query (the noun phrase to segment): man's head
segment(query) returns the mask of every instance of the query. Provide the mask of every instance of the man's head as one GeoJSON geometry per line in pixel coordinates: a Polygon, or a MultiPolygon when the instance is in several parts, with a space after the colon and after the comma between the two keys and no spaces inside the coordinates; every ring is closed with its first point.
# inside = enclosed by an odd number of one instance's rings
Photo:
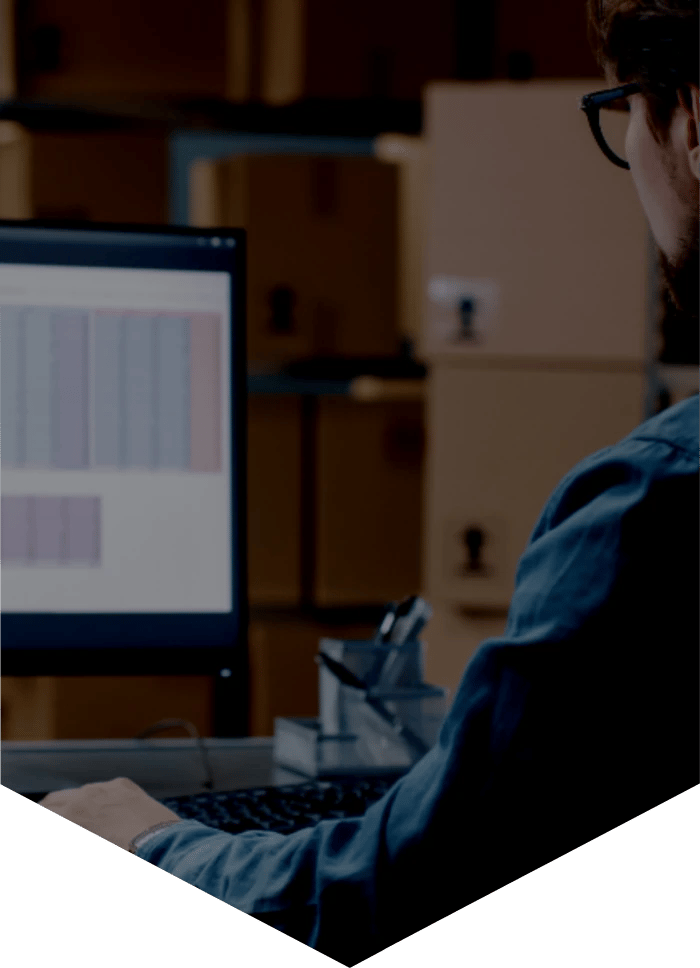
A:
{"type": "Polygon", "coordinates": [[[658,249],[664,294],[683,315],[697,319],[700,272],[698,251],[700,163],[700,101],[698,57],[698,0],[587,0],[589,37],[597,59],[611,87],[638,81],[643,91],[629,97],[630,117],[626,140],[626,159],[658,249]]]}

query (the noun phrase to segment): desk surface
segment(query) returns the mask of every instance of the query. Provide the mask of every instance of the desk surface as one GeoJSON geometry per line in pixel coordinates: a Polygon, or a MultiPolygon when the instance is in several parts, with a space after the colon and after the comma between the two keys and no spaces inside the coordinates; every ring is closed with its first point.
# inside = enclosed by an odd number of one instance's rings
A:
{"type": "MultiPolygon", "coordinates": [[[[3,786],[20,793],[33,793],[73,787],[123,776],[130,778],[156,798],[204,792],[207,773],[200,748],[194,739],[150,739],[146,740],[76,740],[33,742],[8,741],[0,744],[0,781],[3,786]]],[[[244,739],[204,739],[203,743],[213,776],[215,791],[304,782],[309,778],[273,764],[273,738],[248,738],[244,739]]]]}

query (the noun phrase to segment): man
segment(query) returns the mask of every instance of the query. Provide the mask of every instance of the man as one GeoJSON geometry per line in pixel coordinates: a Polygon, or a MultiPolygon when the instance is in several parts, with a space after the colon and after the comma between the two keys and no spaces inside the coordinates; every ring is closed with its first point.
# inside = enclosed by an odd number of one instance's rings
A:
{"type": "MultiPolygon", "coordinates": [[[[126,779],[49,795],[43,805],[141,856],[345,964],[352,965],[697,784],[698,778],[698,402],[691,398],[650,419],[621,442],[582,461],[560,483],[547,502],[520,562],[504,637],[486,641],[467,668],[436,746],[361,819],[329,821],[288,836],[258,831],[231,836],[177,817],[126,779]]],[[[591,23],[598,25],[610,86],[643,76],[647,86],[629,96],[630,115],[626,149],[631,175],[658,246],[664,287],[683,316],[698,325],[698,212],[700,100],[697,62],[684,64],[679,41],[669,62],[679,68],[670,100],[662,93],[667,64],[648,54],[667,29],[697,37],[697,0],[612,0],[605,18],[589,0],[591,23]],[[634,31],[650,9],[658,16],[641,46],[634,31]],[[660,75],[662,96],[653,93],[660,75]]]]}

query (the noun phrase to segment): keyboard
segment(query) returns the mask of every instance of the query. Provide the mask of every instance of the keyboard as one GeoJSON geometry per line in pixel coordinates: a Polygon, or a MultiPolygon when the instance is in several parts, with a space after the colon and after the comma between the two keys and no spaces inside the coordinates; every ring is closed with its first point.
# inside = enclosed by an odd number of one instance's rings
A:
{"type": "Polygon", "coordinates": [[[398,781],[395,775],[390,777],[370,776],[306,782],[298,784],[223,792],[209,792],[191,795],[167,797],[159,801],[184,819],[193,819],[213,828],[233,834],[251,830],[265,830],[287,834],[316,824],[325,819],[339,819],[362,816],[371,804],[379,800],[398,781]]]}

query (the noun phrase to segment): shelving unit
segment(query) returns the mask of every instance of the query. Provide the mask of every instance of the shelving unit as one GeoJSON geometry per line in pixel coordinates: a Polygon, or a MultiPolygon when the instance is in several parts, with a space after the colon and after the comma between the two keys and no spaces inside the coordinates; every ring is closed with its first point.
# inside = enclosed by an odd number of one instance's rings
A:
{"type": "MultiPolygon", "coordinates": [[[[50,103],[24,99],[0,100],[0,120],[15,121],[31,132],[85,132],[149,129],[162,131],[168,142],[168,219],[173,224],[188,224],[187,182],[189,165],[196,158],[215,159],[239,153],[319,154],[373,156],[375,138],[386,131],[414,136],[422,131],[422,104],[372,99],[349,101],[314,100],[279,106],[260,103],[236,104],[220,99],[167,100],[140,102],[112,100],[50,103]]],[[[697,383],[697,368],[690,364],[659,364],[654,353],[658,341],[657,276],[651,236],[649,240],[650,265],[647,304],[647,385],[645,413],[651,417],[666,393],[672,398],[690,394],[697,383]]],[[[286,377],[250,375],[249,392],[277,393],[348,394],[350,381],[322,381],[313,385],[291,383],[286,377]]]]}
{"type": "MultiPolygon", "coordinates": [[[[420,103],[310,101],[280,108],[261,104],[237,105],[222,101],[90,103],[50,104],[34,101],[0,100],[0,120],[14,121],[32,132],[78,133],[151,131],[160,133],[168,146],[167,220],[175,224],[188,224],[188,173],[191,162],[198,158],[217,159],[240,153],[376,156],[375,140],[380,134],[421,135],[424,114],[420,103]]],[[[381,611],[377,604],[317,609],[310,594],[313,563],[307,554],[302,564],[302,600],[296,608],[254,607],[251,618],[257,629],[258,695],[256,730],[269,730],[270,710],[278,708],[274,677],[269,673],[271,650],[279,647],[310,656],[314,649],[314,626],[321,624],[373,627],[381,611]]],[[[274,369],[248,373],[248,393],[252,396],[292,396],[302,400],[301,434],[305,449],[311,446],[318,408],[324,405],[323,398],[344,398],[361,402],[424,401],[428,381],[408,373],[389,378],[361,372],[340,379],[329,371],[305,377],[274,369]]],[[[697,390],[698,366],[662,363],[656,358],[659,351],[658,280],[653,239],[650,235],[645,323],[645,416],[652,416],[661,405],[671,403],[697,390]]],[[[472,607],[468,617],[470,642],[476,645],[499,630],[507,614],[503,608],[491,611],[472,607]]],[[[430,630],[434,640],[459,641],[465,622],[444,610],[437,615],[430,630]]],[[[312,531],[311,497],[301,512],[305,527],[312,531]]],[[[314,492],[307,468],[303,486],[314,492]]],[[[308,693],[309,709],[313,706],[313,695],[308,693]]]]}
{"type": "Polygon", "coordinates": [[[72,100],[49,102],[39,100],[15,98],[0,100],[0,119],[13,120],[32,130],[102,130],[113,127],[137,125],[156,125],[168,130],[181,129],[228,133],[245,133],[263,135],[290,135],[306,137],[372,138],[385,131],[395,131],[407,134],[419,134],[422,129],[422,108],[420,102],[375,99],[343,100],[308,99],[287,105],[270,105],[258,102],[238,104],[221,99],[161,100],[136,101],[129,99],[72,100]]]}
{"type": "Polygon", "coordinates": [[[169,221],[174,224],[189,224],[188,199],[189,168],[192,162],[201,159],[214,160],[238,154],[284,154],[373,156],[373,137],[345,137],[314,134],[298,134],[246,131],[202,131],[194,129],[178,129],[169,134],[169,221]]]}

